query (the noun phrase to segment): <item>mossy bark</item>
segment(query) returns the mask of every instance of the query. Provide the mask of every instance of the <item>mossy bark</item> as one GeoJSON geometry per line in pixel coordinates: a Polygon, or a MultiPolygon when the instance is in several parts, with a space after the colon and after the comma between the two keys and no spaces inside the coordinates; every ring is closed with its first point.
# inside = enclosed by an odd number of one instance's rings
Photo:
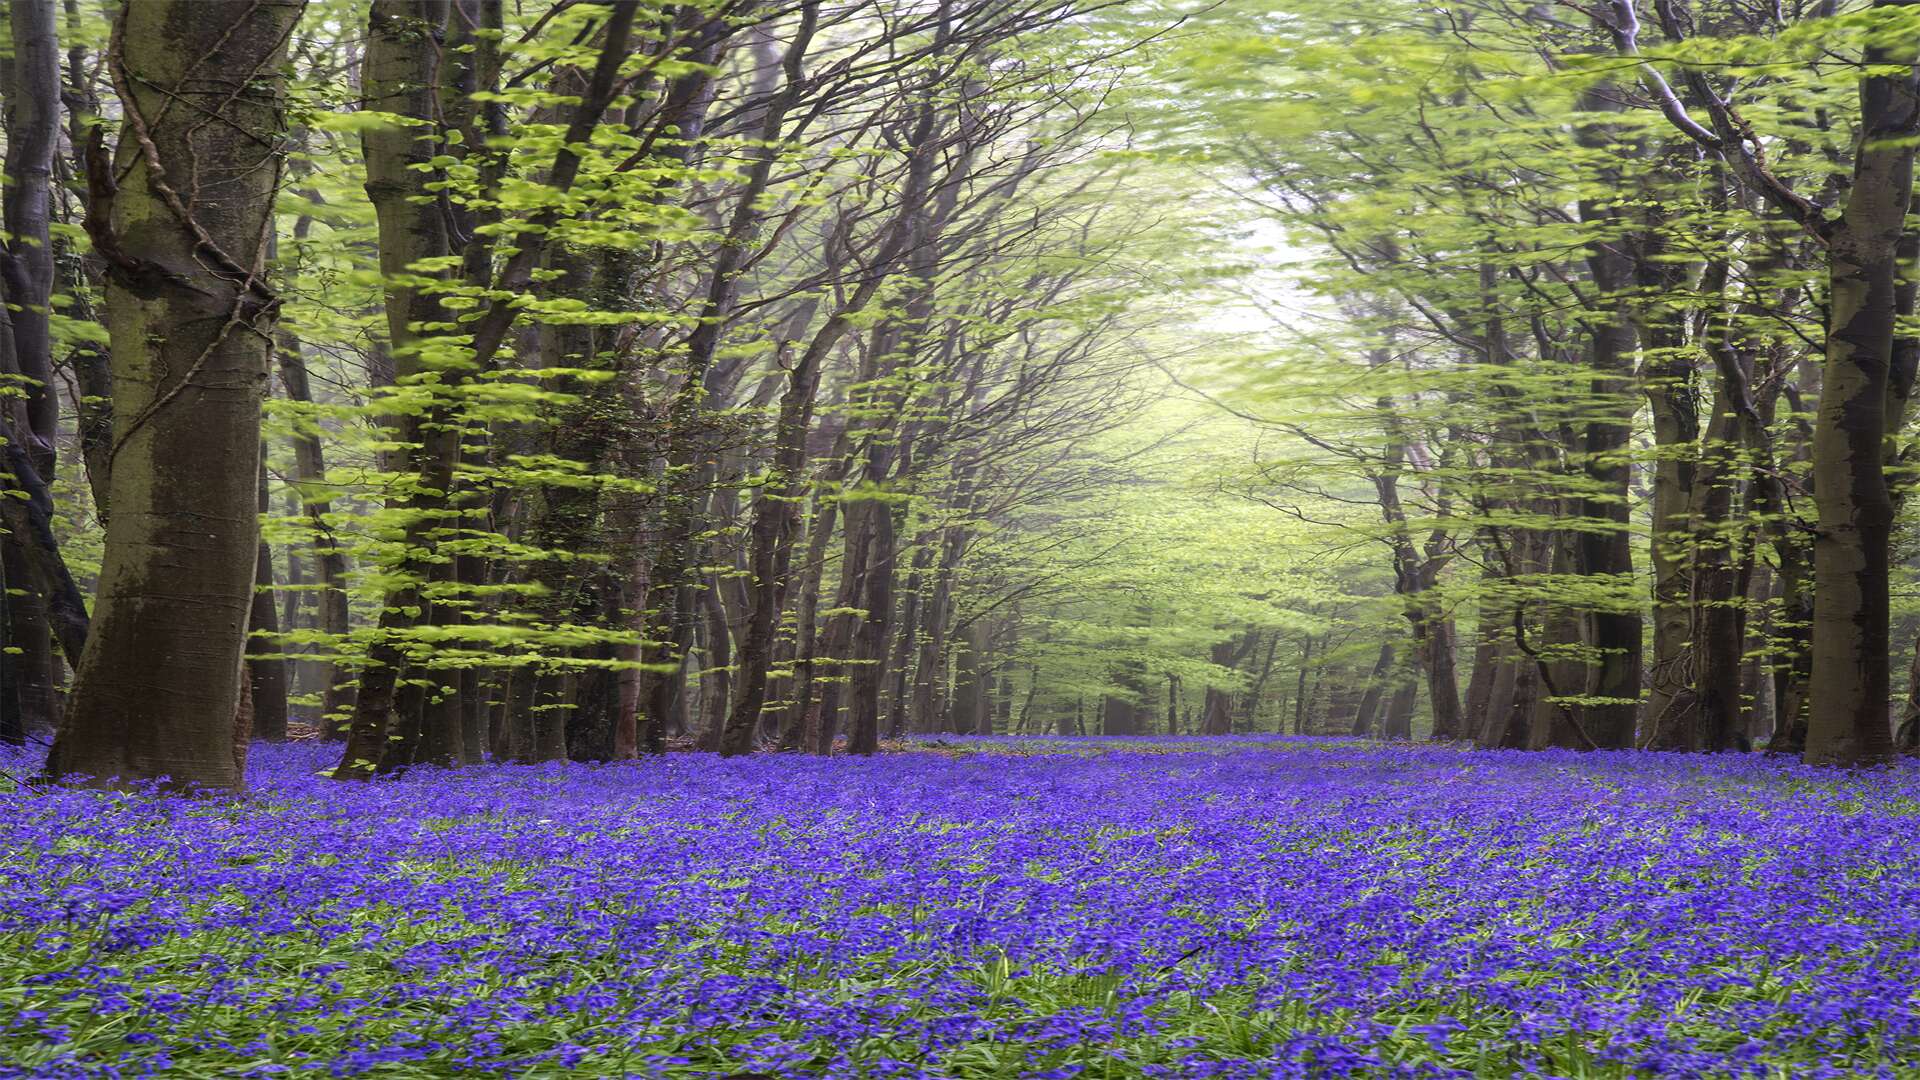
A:
{"type": "Polygon", "coordinates": [[[128,781],[166,777],[176,786],[235,788],[243,781],[233,743],[259,534],[256,488],[261,412],[276,304],[264,285],[267,239],[283,151],[286,44],[305,6],[300,0],[233,5],[176,0],[148,0],[121,8],[109,59],[126,113],[113,172],[121,178],[96,243],[109,263],[108,309],[114,384],[114,450],[104,554],[92,624],[67,716],[48,760],[50,775],[128,781]]]}

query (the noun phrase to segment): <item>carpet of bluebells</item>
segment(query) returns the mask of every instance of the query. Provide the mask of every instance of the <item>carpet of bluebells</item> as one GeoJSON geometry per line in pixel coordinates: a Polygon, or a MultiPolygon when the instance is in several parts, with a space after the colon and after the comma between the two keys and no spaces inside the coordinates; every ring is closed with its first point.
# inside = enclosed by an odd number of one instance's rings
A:
{"type": "MultiPolygon", "coordinates": [[[[1831,774],[1751,756],[1522,754],[1252,737],[1227,741],[964,740],[866,759],[682,755],[609,766],[494,766],[352,786],[324,779],[332,747],[259,747],[247,797],[208,799],[26,787],[0,777],[0,1076],[554,1076],[1337,1077],[1920,1076],[1920,769],[1831,774]]],[[[16,754],[0,767],[24,777],[32,764],[16,754]]]]}

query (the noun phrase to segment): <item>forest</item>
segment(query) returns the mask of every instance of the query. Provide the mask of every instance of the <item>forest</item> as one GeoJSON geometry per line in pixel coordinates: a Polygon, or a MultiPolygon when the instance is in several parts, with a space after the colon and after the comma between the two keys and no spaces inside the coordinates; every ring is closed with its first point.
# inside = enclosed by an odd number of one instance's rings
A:
{"type": "Polygon", "coordinates": [[[0,1076],[1920,1077],[1920,499],[1920,185],[1920,0],[0,0],[0,1076]]]}

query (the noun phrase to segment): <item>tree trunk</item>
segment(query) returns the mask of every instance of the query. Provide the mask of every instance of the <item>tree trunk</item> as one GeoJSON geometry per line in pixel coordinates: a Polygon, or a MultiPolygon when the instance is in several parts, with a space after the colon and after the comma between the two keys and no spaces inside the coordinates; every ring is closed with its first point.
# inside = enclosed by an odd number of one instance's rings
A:
{"type": "MultiPolygon", "coordinates": [[[[1692,456],[1700,431],[1692,360],[1676,327],[1664,319],[1647,326],[1647,360],[1643,367],[1644,392],[1649,402],[1657,458],[1653,464],[1650,533],[1653,639],[1645,728],[1650,739],[1659,731],[1694,728],[1698,704],[1691,671],[1691,595],[1688,549],[1690,545],[1695,466],[1692,456]]],[[[1668,282],[1657,273],[1642,285],[1657,289],[1668,282]]]]}
{"type": "Polygon", "coordinates": [[[954,664],[955,680],[946,730],[963,734],[991,734],[991,715],[989,711],[983,670],[984,652],[980,623],[976,620],[959,633],[954,664]]]}
{"type": "Polygon", "coordinates": [[[1811,703],[1805,752],[1808,764],[1860,765],[1886,760],[1893,752],[1889,707],[1889,561],[1893,515],[1884,467],[1896,305],[1897,256],[1913,191],[1914,134],[1920,126],[1920,94],[1916,93],[1912,42],[1867,48],[1867,63],[1902,65],[1899,75],[1871,75],[1860,81],[1861,119],[1850,194],[1830,241],[1830,308],[1827,357],[1813,440],[1813,474],[1819,526],[1814,545],[1814,596],[1811,703]]]}
{"type": "Polygon", "coordinates": [[[4,560],[0,558],[0,745],[20,746],[25,744],[27,731],[20,701],[17,664],[11,616],[12,603],[8,587],[7,568],[4,560]]]}
{"type": "Polygon", "coordinates": [[[1396,681],[1392,695],[1388,702],[1381,728],[1381,737],[1388,739],[1406,740],[1411,738],[1413,716],[1418,688],[1412,679],[1401,678],[1396,681]]]}
{"type": "MultiPolygon", "coordinates": [[[[327,517],[331,512],[331,491],[326,485],[326,468],[321,439],[317,433],[301,430],[293,436],[294,464],[293,487],[312,533],[319,588],[316,593],[319,627],[329,638],[328,653],[335,653],[351,631],[349,600],[346,589],[347,561],[337,542],[327,517]]],[[[354,684],[332,660],[324,660],[316,666],[322,696],[321,731],[329,737],[343,737],[354,703],[354,684]]],[[[309,374],[300,340],[284,330],[276,336],[279,374],[289,401],[307,405],[313,404],[309,374]]]]}
{"type": "Polygon", "coordinates": [[[25,410],[31,431],[18,433],[29,439],[29,450],[39,475],[50,480],[55,476],[55,442],[59,412],[53,377],[51,301],[55,270],[50,230],[52,210],[52,167],[59,124],[60,76],[54,0],[9,0],[8,10],[12,55],[5,63],[4,114],[6,137],[4,207],[5,246],[0,251],[0,281],[4,282],[15,360],[24,379],[25,410]]]}
{"type": "Polygon", "coordinates": [[[1916,635],[1909,674],[1906,700],[1896,732],[1895,742],[1897,751],[1904,754],[1920,754],[1920,635],[1916,635]]]}
{"type": "MultiPolygon", "coordinates": [[[[343,780],[365,779],[384,755],[384,734],[405,654],[399,644],[404,633],[418,624],[424,607],[418,591],[423,574],[418,558],[406,559],[406,580],[389,591],[361,681],[347,746],[334,776],[343,780]]],[[[463,269],[469,284],[489,284],[492,295],[483,312],[465,322],[467,356],[463,366],[440,371],[440,386],[454,386],[490,367],[509,336],[520,309],[520,295],[532,281],[561,210],[551,205],[531,214],[504,265],[495,274],[491,253],[478,244],[467,244],[463,269]]],[[[436,397],[416,426],[410,467],[419,483],[404,505],[414,514],[405,538],[409,549],[430,546],[449,513],[463,441],[452,400],[436,397]]],[[[637,5],[619,2],[609,9],[593,74],[575,106],[545,182],[557,195],[569,192],[583,162],[575,147],[587,144],[619,85],[618,69],[625,60],[637,5]]],[[[432,255],[436,225],[415,220],[427,203],[424,175],[411,177],[410,198],[393,202],[389,185],[407,171],[411,129],[401,145],[375,144],[368,153],[388,159],[378,171],[369,163],[368,193],[377,205],[388,199],[390,214],[380,223],[383,272],[432,255]]],[[[430,122],[440,115],[417,88],[433,79],[408,60],[407,49],[421,44],[420,34],[433,32],[410,17],[416,9],[396,5],[370,19],[370,34],[396,66],[384,95],[428,111],[409,114],[430,122]]],[[[417,336],[405,316],[429,301],[437,311],[438,300],[408,285],[404,277],[387,281],[389,331],[399,343],[417,336]]],[[[485,41],[475,41],[466,61],[479,64],[485,41]]],[[[425,58],[429,64],[440,54],[430,51],[425,58]]],[[[398,364],[411,348],[395,355],[398,364]]]]}
{"type": "Polygon", "coordinates": [[[718,750],[727,720],[733,668],[730,632],[720,594],[721,585],[717,577],[710,576],[701,600],[706,620],[706,660],[700,678],[704,718],[702,724],[703,749],[718,750]]]}
{"type": "Polygon", "coordinates": [[[1395,647],[1390,642],[1382,644],[1375,664],[1371,671],[1365,690],[1357,708],[1352,728],[1352,734],[1357,737],[1370,737],[1373,733],[1374,722],[1382,698],[1388,688],[1387,684],[1395,659],[1395,647]]]}
{"type": "MultiPolygon", "coordinates": [[[[853,665],[848,682],[850,695],[849,753],[870,754],[877,750],[880,698],[893,608],[892,583],[896,571],[897,551],[893,509],[886,502],[870,501],[862,505],[860,516],[867,522],[868,548],[860,584],[861,603],[865,613],[858,617],[854,629],[853,665]]],[[[886,470],[885,456],[869,465],[869,478],[875,469],[886,470]]]]}
{"type": "Polygon", "coordinates": [[[779,749],[787,751],[799,750],[812,745],[814,679],[820,636],[817,614],[826,554],[838,517],[838,508],[825,486],[825,477],[816,482],[808,548],[802,569],[795,616],[796,652],[792,697],[787,707],[778,742],[779,749]]]}
{"type": "Polygon", "coordinates": [[[1297,736],[1304,735],[1307,727],[1308,683],[1308,670],[1311,664],[1315,640],[1314,634],[1310,632],[1303,634],[1302,649],[1295,690],[1295,705],[1293,723],[1293,734],[1297,736]]]}
{"type": "MultiPolygon", "coordinates": [[[[11,438],[18,439],[37,476],[53,481],[59,404],[53,383],[51,304],[54,270],[51,224],[51,172],[58,128],[59,58],[54,7],[51,0],[8,0],[11,54],[0,62],[0,98],[3,102],[6,139],[4,201],[0,253],[0,338],[0,374],[15,377],[9,391],[23,396],[12,405],[11,438]]],[[[36,586],[28,565],[35,555],[17,536],[5,541],[9,578],[21,593],[11,604],[13,630],[7,644],[22,651],[11,663],[19,681],[15,689],[26,727],[53,727],[58,723],[60,666],[51,646],[48,597],[36,586]]]]}
{"type": "Polygon", "coordinates": [[[871,516],[861,512],[860,503],[842,508],[846,523],[841,563],[834,604],[835,613],[829,617],[815,664],[824,660],[830,669],[830,676],[823,681],[814,732],[814,753],[823,755],[831,753],[839,731],[839,714],[856,660],[854,649],[857,627],[864,617],[859,614],[872,549],[871,516]]]}
{"type": "Polygon", "coordinates": [[[123,179],[93,240],[110,265],[108,299],[114,375],[115,449],[108,522],[94,618],[69,711],[47,763],[51,775],[133,780],[165,776],[176,786],[238,787],[242,779],[230,750],[259,538],[256,481],[262,403],[276,303],[265,285],[266,238],[281,164],[286,43],[304,4],[260,2],[243,10],[183,0],[152,0],[121,8],[113,69],[126,113],[114,173],[123,179]]]}
{"type": "MultiPolygon", "coordinates": [[[[247,658],[253,737],[274,742],[283,741],[287,735],[289,680],[288,662],[275,656],[258,655],[247,658]]],[[[271,547],[263,537],[259,542],[255,574],[255,587],[249,617],[249,652],[262,654],[282,652],[274,595],[274,567],[271,547]]],[[[265,458],[266,450],[263,443],[258,478],[258,505],[263,516],[270,507],[265,458]]]]}
{"type": "Polygon", "coordinates": [[[1461,738],[1465,731],[1457,672],[1456,648],[1457,634],[1454,620],[1444,613],[1430,611],[1426,618],[1426,626],[1420,642],[1422,667],[1426,674],[1433,719],[1432,739],[1451,740],[1461,738]]]}
{"type": "MultiPolygon", "coordinates": [[[[891,662],[892,687],[887,732],[888,738],[899,739],[905,735],[908,729],[916,641],[922,636],[921,610],[926,588],[926,573],[932,567],[936,548],[931,535],[923,534],[914,542],[914,558],[904,587],[891,662]]],[[[1031,693],[1026,704],[1031,705],[1031,693]]]]}
{"type": "MultiPolygon", "coordinates": [[[[1624,586],[1633,580],[1630,482],[1633,469],[1629,451],[1637,404],[1632,393],[1635,338],[1634,324],[1624,309],[1635,269],[1627,244],[1613,236],[1591,246],[1586,259],[1600,309],[1590,315],[1587,363],[1590,371],[1591,414],[1581,433],[1580,462],[1586,484],[1580,499],[1579,572],[1585,576],[1617,579],[1624,586]]],[[[1632,748],[1642,689],[1643,629],[1641,613],[1609,606],[1586,611],[1583,637],[1594,658],[1579,686],[1562,690],[1583,694],[1581,743],[1602,749],[1632,748]]],[[[1627,222],[1621,206],[1610,196],[1579,200],[1580,219],[1616,231],[1627,222]]],[[[1591,112],[1625,111],[1619,86],[1603,81],[1584,94],[1581,109],[1591,112]]],[[[1576,136],[1585,147],[1611,151],[1624,137],[1618,124],[1582,124],[1576,136]]],[[[1602,182],[1618,185],[1621,169],[1602,168],[1602,182]]]]}

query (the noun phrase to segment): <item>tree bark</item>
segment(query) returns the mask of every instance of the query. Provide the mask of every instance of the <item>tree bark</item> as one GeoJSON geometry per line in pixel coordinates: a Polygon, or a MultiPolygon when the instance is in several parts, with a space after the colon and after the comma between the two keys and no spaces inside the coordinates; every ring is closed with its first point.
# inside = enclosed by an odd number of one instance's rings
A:
{"type": "Polygon", "coordinates": [[[115,452],[104,554],[92,627],[67,716],[48,760],[51,776],[130,781],[166,776],[172,785],[234,788],[243,782],[231,746],[259,537],[256,480],[262,402],[277,300],[265,286],[267,239],[282,158],[285,47],[304,3],[264,1],[241,10],[183,0],[153,0],[121,8],[110,61],[126,112],[114,172],[123,178],[93,240],[109,264],[108,306],[114,373],[115,452]]]}
{"type": "MultiPolygon", "coordinates": [[[[248,655],[247,660],[252,736],[269,741],[283,741],[287,735],[289,682],[287,662],[274,655],[248,655]]],[[[281,652],[277,611],[273,592],[274,572],[272,549],[264,537],[259,541],[255,575],[255,587],[249,617],[249,652],[259,654],[281,652]]],[[[262,516],[270,509],[264,445],[262,445],[257,490],[258,507],[262,516]]]]}
{"type": "Polygon", "coordinates": [[[1897,257],[1913,192],[1914,135],[1920,128],[1920,94],[1913,66],[1914,45],[1907,41],[1896,48],[1869,46],[1867,63],[1902,65],[1899,75],[1870,75],[1860,80],[1861,120],[1849,197],[1830,238],[1830,309],[1826,364],[1813,441],[1813,471],[1819,526],[1814,545],[1814,594],[1811,703],[1805,752],[1808,764],[1863,765],[1885,760],[1894,752],[1889,710],[1889,564],[1893,511],[1884,468],[1895,322],[1897,257]]]}
{"type": "Polygon", "coordinates": [[[5,65],[9,76],[3,97],[6,136],[4,209],[5,245],[0,251],[0,280],[4,281],[16,363],[25,378],[25,409],[31,430],[26,432],[37,473],[50,480],[55,474],[55,441],[59,410],[53,379],[51,301],[55,270],[50,230],[52,211],[52,167],[59,124],[60,58],[54,0],[9,0],[8,10],[12,55],[5,65]]]}
{"type": "Polygon", "coordinates": [[[1374,724],[1381,701],[1388,689],[1387,683],[1395,658],[1395,650],[1391,642],[1383,643],[1369,677],[1364,693],[1358,706],[1352,728],[1352,734],[1357,737],[1372,737],[1374,724]]]}
{"type": "MultiPolygon", "coordinates": [[[[338,543],[328,518],[332,508],[322,443],[317,431],[297,430],[293,437],[295,494],[312,533],[315,564],[319,587],[316,594],[319,628],[329,637],[328,653],[336,653],[351,630],[349,600],[346,588],[347,560],[338,543]]],[[[316,665],[322,694],[320,730],[329,737],[343,737],[354,703],[354,684],[334,661],[326,660],[316,665]]],[[[289,332],[276,335],[279,374],[289,401],[307,405],[313,404],[310,380],[301,342],[289,332]]]]}
{"type": "MultiPolygon", "coordinates": [[[[1630,484],[1632,473],[1630,443],[1637,404],[1632,395],[1635,332],[1622,295],[1633,283],[1633,262],[1619,241],[1610,239],[1593,245],[1586,260],[1603,310],[1593,313],[1588,354],[1592,416],[1581,431],[1581,467],[1587,483],[1580,501],[1579,570],[1583,575],[1633,581],[1630,484]]],[[[1581,717],[1585,738],[1596,749],[1626,749],[1633,745],[1643,681],[1643,624],[1640,612],[1610,605],[1585,612],[1584,638],[1594,657],[1579,688],[1586,698],[1581,717]]],[[[1582,220],[1618,225],[1619,209],[1589,198],[1580,203],[1582,220]]],[[[1609,126],[1583,129],[1589,141],[1616,142],[1619,131],[1609,126]]],[[[1590,95],[1588,106],[1620,100],[1613,86],[1590,95]]]]}
{"type": "MultiPolygon", "coordinates": [[[[334,777],[344,780],[367,779],[384,755],[385,732],[397,702],[396,685],[406,657],[400,639],[421,618],[420,565],[408,559],[409,580],[389,592],[362,677],[347,745],[334,777]]],[[[525,221],[526,232],[515,237],[513,251],[496,275],[480,244],[467,244],[464,262],[469,283],[489,283],[492,297],[482,313],[464,326],[470,334],[464,365],[441,373],[443,383],[457,383],[492,366],[519,313],[519,299],[545,256],[548,237],[561,211],[546,206],[525,221]]],[[[418,436],[409,469],[418,477],[418,488],[405,502],[413,515],[405,540],[410,548],[427,546],[450,512],[455,472],[464,444],[451,401],[436,398],[415,430],[418,436]]],[[[583,162],[576,147],[585,146],[619,87],[619,68],[626,58],[638,4],[630,0],[616,0],[603,29],[595,68],[573,111],[546,179],[547,186],[562,195],[571,189],[583,162]]],[[[392,238],[401,255],[416,252],[421,226],[407,212],[409,207],[393,206],[392,238]]],[[[401,56],[418,33],[416,23],[370,23],[374,38],[386,38],[384,47],[401,56]]],[[[391,333],[396,309],[404,315],[423,299],[417,291],[389,279],[388,311],[391,333]]],[[[408,66],[393,89],[413,103],[418,72],[408,66]]],[[[389,222],[381,222],[382,249],[389,239],[389,222]]],[[[375,175],[369,170],[370,197],[377,199],[375,175]]]]}

